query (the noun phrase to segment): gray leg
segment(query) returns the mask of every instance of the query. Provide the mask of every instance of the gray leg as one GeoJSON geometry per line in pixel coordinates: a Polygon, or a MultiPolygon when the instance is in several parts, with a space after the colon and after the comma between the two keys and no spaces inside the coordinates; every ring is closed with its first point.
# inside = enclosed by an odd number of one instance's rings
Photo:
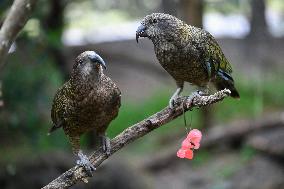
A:
{"type": "Polygon", "coordinates": [[[80,149],[80,136],[68,136],[71,144],[72,145],[72,149],[73,153],[79,157],[79,160],[76,161],[76,164],[84,168],[89,177],[93,176],[92,175],[92,171],[95,171],[95,168],[91,163],[86,155],[84,155],[80,149]]]}
{"type": "Polygon", "coordinates": [[[169,106],[172,110],[173,109],[175,101],[179,96],[180,94],[183,90],[184,82],[182,81],[176,81],[177,87],[178,87],[174,94],[172,95],[169,101],[169,106]]]}
{"type": "Polygon", "coordinates": [[[111,151],[110,139],[104,134],[100,135],[102,142],[103,151],[109,156],[111,151]]]}
{"type": "Polygon", "coordinates": [[[92,176],[92,172],[96,170],[96,168],[92,165],[87,156],[83,154],[81,150],[79,150],[78,154],[77,154],[79,158],[80,159],[76,161],[76,164],[83,167],[86,171],[88,175],[89,176],[91,177],[92,176]]]}
{"type": "Polygon", "coordinates": [[[169,106],[172,110],[173,109],[175,100],[177,99],[182,91],[182,88],[178,88],[175,92],[171,97],[169,101],[169,106]]]}

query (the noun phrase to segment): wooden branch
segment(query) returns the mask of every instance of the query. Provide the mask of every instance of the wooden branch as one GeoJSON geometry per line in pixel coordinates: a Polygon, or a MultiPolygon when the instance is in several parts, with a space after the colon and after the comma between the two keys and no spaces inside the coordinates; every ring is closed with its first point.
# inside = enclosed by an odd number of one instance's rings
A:
{"type": "MultiPolygon", "coordinates": [[[[195,107],[206,106],[217,102],[222,100],[230,94],[230,90],[225,89],[217,92],[213,95],[207,96],[197,96],[192,99],[187,97],[183,97],[178,99],[175,105],[175,109],[172,110],[168,107],[136,124],[126,129],[121,133],[113,139],[111,141],[111,151],[110,156],[128,144],[165,124],[171,121],[181,115],[185,112],[195,107]]],[[[59,189],[67,188],[73,185],[77,182],[81,180],[87,182],[88,177],[81,167],[75,166],[64,173],[43,188],[44,189],[59,189]]],[[[102,151],[102,147],[96,151],[89,157],[92,164],[97,167],[105,160],[109,157],[102,151]]]]}
{"type": "Polygon", "coordinates": [[[5,20],[4,21],[0,31],[0,68],[1,70],[4,65],[4,61],[11,46],[18,34],[24,26],[29,18],[35,5],[37,1],[38,0],[15,0],[5,20]]]}

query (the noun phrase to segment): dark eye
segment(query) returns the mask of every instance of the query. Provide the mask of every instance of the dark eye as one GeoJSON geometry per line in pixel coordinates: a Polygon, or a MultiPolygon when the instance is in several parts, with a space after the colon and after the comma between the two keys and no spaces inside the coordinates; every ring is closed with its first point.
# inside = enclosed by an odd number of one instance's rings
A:
{"type": "Polygon", "coordinates": [[[83,62],[83,60],[79,60],[78,64],[79,63],[80,66],[83,62]]]}
{"type": "Polygon", "coordinates": [[[157,19],[153,19],[152,23],[157,23],[157,19]]]}

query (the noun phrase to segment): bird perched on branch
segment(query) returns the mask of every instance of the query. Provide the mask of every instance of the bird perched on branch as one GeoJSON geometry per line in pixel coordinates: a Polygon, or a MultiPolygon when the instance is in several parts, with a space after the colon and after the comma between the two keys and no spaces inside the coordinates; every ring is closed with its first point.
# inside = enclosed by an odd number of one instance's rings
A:
{"type": "Polygon", "coordinates": [[[208,93],[208,85],[211,81],[219,91],[226,88],[231,91],[231,96],[235,98],[240,98],[239,94],[234,85],[234,81],[231,75],[232,71],[232,68],[215,39],[210,33],[202,29],[188,25],[184,22],[173,16],[168,14],[158,13],[154,13],[146,16],[142,21],[136,32],[136,39],[138,44],[139,37],[148,37],[153,43],[156,56],[159,62],[162,66],[175,80],[177,85],[177,89],[170,99],[169,106],[172,108],[176,99],[183,90],[184,82],[188,82],[199,87],[198,93],[194,93],[195,95],[208,93]]]}
{"type": "Polygon", "coordinates": [[[89,174],[95,169],[80,149],[80,137],[83,133],[94,130],[97,136],[101,138],[103,149],[108,155],[110,152],[110,142],[105,133],[108,126],[113,119],[117,116],[121,102],[121,93],[119,89],[113,81],[102,72],[106,67],[104,60],[97,54],[93,51],[85,51],[76,58],[70,80],[65,83],[57,92],[54,98],[51,113],[51,117],[54,124],[49,133],[50,133],[59,128],[62,127],[65,133],[68,137],[72,146],[73,152],[81,159],[77,161],[77,164],[83,166],[89,174]]]}

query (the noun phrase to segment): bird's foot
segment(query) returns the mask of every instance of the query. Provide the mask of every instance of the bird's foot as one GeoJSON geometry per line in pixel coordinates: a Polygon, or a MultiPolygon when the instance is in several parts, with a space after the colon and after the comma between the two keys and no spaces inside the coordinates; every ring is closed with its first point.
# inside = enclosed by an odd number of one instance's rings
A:
{"type": "Polygon", "coordinates": [[[76,161],[76,164],[84,168],[88,176],[91,177],[94,175],[91,173],[97,169],[92,165],[87,156],[83,154],[81,150],[78,153],[79,160],[76,161]]]}
{"type": "Polygon", "coordinates": [[[193,92],[189,97],[188,95],[187,99],[190,103],[191,105],[192,103],[194,98],[206,95],[204,92],[200,91],[197,91],[193,92]]]}
{"type": "Polygon", "coordinates": [[[190,105],[192,103],[194,98],[202,96],[205,96],[209,93],[199,90],[198,90],[194,92],[189,96],[188,96],[187,100],[191,101],[190,102],[190,105]]]}
{"type": "Polygon", "coordinates": [[[102,144],[103,150],[106,154],[108,157],[110,155],[111,151],[110,139],[106,136],[104,135],[100,136],[102,137],[102,144]]]}
{"type": "Polygon", "coordinates": [[[173,109],[175,104],[175,102],[179,96],[182,91],[183,87],[181,87],[177,88],[177,89],[170,99],[169,101],[169,105],[170,109],[173,109]]]}

